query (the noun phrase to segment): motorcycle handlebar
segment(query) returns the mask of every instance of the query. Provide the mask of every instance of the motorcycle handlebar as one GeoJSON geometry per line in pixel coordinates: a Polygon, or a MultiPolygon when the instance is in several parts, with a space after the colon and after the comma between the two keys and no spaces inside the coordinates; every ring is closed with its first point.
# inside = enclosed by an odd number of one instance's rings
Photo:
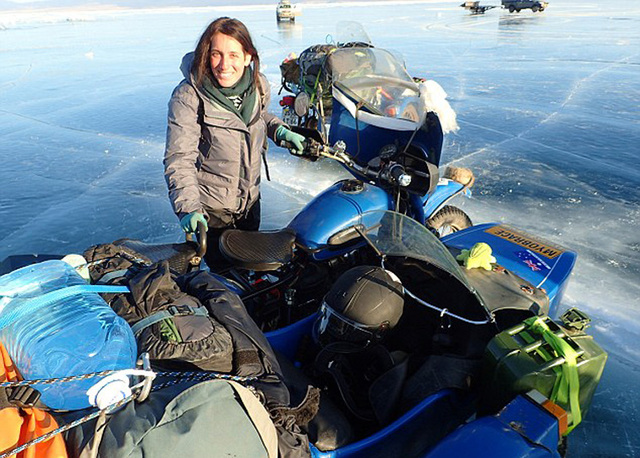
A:
{"type": "Polygon", "coordinates": [[[309,148],[308,154],[317,157],[325,157],[334,159],[360,174],[373,179],[379,179],[401,187],[406,187],[410,185],[412,179],[411,175],[407,173],[403,165],[394,162],[384,165],[379,169],[372,169],[369,167],[358,164],[353,157],[346,152],[346,144],[342,141],[338,141],[333,146],[316,144],[313,148],[309,148]]]}

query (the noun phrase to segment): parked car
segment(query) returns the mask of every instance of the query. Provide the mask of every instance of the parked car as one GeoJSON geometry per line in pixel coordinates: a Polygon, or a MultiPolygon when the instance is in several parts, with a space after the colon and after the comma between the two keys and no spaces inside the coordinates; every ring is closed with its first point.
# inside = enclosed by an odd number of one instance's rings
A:
{"type": "Polygon", "coordinates": [[[519,12],[523,9],[531,9],[533,12],[544,11],[548,5],[548,2],[535,0],[502,0],[502,7],[509,10],[510,13],[519,12]]]}

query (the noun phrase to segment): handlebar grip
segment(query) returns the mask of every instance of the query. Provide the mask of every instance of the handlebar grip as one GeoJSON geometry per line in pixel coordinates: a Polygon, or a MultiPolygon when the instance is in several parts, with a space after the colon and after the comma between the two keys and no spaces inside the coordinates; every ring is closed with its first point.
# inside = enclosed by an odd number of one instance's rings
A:
{"type": "Polygon", "coordinates": [[[320,158],[321,154],[320,152],[321,148],[321,144],[311,138],[307,138],[303,143],[304,150],[302,151],[297,150],[293,144],[284,140],[280,142],[280,146],[285,147],[289,150],[290,154],[314,162],[320,158]]]}
{"type": "Polygon", "coordinates": [[[389,169],[389,176],[393,182],[398,184],[400,186],[404,187],[408,186],[411,182],[412,177],[406,173],[404,167],[399,164],[393,164],[389,169]]]}
{"type": "Polygon", "coordinates": [[[283,140],[279,142],[279,146],[286,148],[290,153],[291,154],[297,156],[305,156],[306,150],[306,141],[305,144],[305,150],[301,152],[297,150],[294,144],[290,142],[283,140]]]}
{"type": "Polygon", "coordinates": [[[283,140],[279,142],[279,146],[283,147],[289,150],[290,151],[294,149],[294,147],[293,143],[283,140]]]}

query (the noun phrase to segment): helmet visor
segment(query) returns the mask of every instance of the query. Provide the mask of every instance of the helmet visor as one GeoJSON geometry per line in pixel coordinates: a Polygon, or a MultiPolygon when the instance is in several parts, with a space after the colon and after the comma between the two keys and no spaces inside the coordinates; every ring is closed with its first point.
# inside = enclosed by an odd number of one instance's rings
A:
{"type": "Polygon", "coordinates": [[[324,346],[330,343],[337,342],[364,343],[367,344],[376,339],[376,332],[377,328],[373,328],[354,321],[347,318],[336,312],[323,301],[319,311],[319,315],[314,324],[313,331],[313,335],[315,339],[319,344],[324,346]]]}

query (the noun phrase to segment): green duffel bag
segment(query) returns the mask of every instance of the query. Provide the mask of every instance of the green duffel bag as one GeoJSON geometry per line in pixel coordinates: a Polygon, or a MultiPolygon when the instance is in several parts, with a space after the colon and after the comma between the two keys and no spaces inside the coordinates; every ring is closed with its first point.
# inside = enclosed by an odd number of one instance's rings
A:
{"type": "Polygon", "coordinates": [[[278,447],[276,430],[265,408],[249,389],[235,382],[224,380],[210,380],[204,382],[175,385],[151,393],[146,401],[139,403],[131,402],[115,413],[106,417],[106,421],[93,421],[71,430],[66,438],[69,457],[89,458],[94,457],[116,458],[157,457],[255,457],[278,458],[278,447]]]}

